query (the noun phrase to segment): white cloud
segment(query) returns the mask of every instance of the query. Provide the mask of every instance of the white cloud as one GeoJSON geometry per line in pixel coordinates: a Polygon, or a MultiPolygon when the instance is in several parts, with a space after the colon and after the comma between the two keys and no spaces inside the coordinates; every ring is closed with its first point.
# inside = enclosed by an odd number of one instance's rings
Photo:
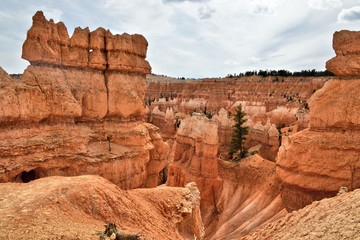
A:
{"type": "Polygon", "coordinates": [[[231,60],[228,60],[224,61],[225,66],[226,65],[239,66],[241,63],[237,61],[231,60]]]}
{"type": "Polygon", "coordinates": [[[344,22],[351,22],[360,20],[360,6],[356,6],[349,9],[342,9],[340,13],[338,14],[338,18],[337,18],[339,23],[344,22]]]}
{"type": "Polygon", "coordinates": [[[25,61],[21,62],[21,46],[26,37],[26,32],[31,25],[31,18],[37,10],[43,10],[47,19],[52,18],[56,21],[60,20],[64,22],[70,34],[76,26],[87,27],[93,30],[100,26],[111,30],[112,33],[139,33],[144,35],[149,43],[147,58],[154,72],[176,77],[180,76],[191,77],[224,76],[230,73],[262,69],[282,69],[297,70],[318,68],[323,69],[325,63],[334,53],[331,44],[333,32],[342,29],[359,30],[359,20],[359,0],[348,0],[344,1],[334,0],[296,0],[292,1],[278,0],[153,0],[105,0],[100,2],[95,0],[64,0],[58,1],[36,0],[13,0],[4,2],[0,11],[0,65],[11,72],[22,72],[25,61]],[[314,9],[329,9],[329,11],[314,11],[314,9]]]}
{"type": "Polygon", "coordinates": [[[179,56],[186,57],[193,57],[196,55],[193,52],[182,49],[177,48],[174,48],[170,49],[172,52],[179,56]]]}
{"type": "Polygon", "coordinates": [[[203,19],[208,19],[212,17],[210,16],[212,16],[214,12],[215,14],[215,9],[211,8],[208,6],[200,6],[198,10],[200,18],[203,19]]]}
{"type": "Polygon", "coordinates": [[[256,63],[260,62],[262,59],[258,57],[253,56],[249,58],[250,61],[256,63]]]}
{"type": "Polygon", "coordinates": [[[342,6],[343,4],[342,0],[308,0],[308,2],[307,3],[310,8],[320,10],[325,10],[338,8],[342,6]]]}
{"type": "Polygon", "coordinates": [[[252,9],[255,14],[270,16],[276,14],[278,11],[279,6],[281,5],[283,1],[281,0],[255,0],[253,1],[252,2],[252,9]]]}

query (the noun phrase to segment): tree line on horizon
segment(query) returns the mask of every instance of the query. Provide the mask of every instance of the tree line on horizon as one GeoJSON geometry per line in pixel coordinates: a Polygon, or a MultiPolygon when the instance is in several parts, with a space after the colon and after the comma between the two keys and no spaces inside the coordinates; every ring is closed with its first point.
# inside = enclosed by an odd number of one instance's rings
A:
{"type": "Polygon", "coordinates": [[[248,76],[260,76],[265,77],[270,76],[287,77],[291,76],[296,77],[310,77],[331,76],[335,76],[333,73],[327,70],[323,71],[318,71],[314,69],[310,70],[308,70],[296,71],[292,72],[287,70],[262,70],[256,71],[258,70],[252,71],[246,71],[245,73],[233,74],[228,74],[226,77],[230,78],[248,76]]]}

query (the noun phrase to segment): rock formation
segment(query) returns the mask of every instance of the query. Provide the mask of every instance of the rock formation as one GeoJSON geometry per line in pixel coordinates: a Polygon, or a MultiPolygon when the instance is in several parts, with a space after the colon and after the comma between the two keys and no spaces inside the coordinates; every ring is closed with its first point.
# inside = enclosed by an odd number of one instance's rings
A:
{"type": "MultiPolygon", "coordinates": [[[[322,87],[330,77],[308,77],[304,78],[298,77],[288,77],[279,80],[273,77],[262,77],[258,76],[244,77],[237,79],[232,78],[191,80],[179,80],[153,75],[147,75],[147,83],[145,99],[148,106],[147,117],[148,121],[159,127],[161,136],[172,146],[174,141],[176,131],[170,127],[171,121],[169,117],[165,118],[165,114],[170,108],[173,113],[172,122],[177,118],[181,120],[194,112],[203,112],[208,116],[217,119],[222,115],[221,119],[228,118],[230,113],[234,114],[238,105],[241,104],[243,109],[248,115],[250,125],[247,146],[258,151],[263,158],[273,161],[277,154],[279,146],[279,135],[274,131],[269,132],[271,125],[276,125],[271,129],[298,126],[291,130],[303,129],[309,127],[309,112],[307,108],[307,101],[314,92],[322,87]],[[259,128],[260,124],[264,127],[259,128]]],[[[227,152],[227,147],[231,139],[232,122],[224,121],[219,121],[219,152],[227,152]]]]}
{"type": "MultiPolygon", "coordinates": [[[[275,109],[282,107],[289,110],[296,109],[303,105],[308,98],[317,90],[321,88],[330,77],[288,77],[275,81],[276,78],[255,76],[249,77],[235,78],[189,80],[188,81],[172,79],[164,81],[160,75],[158,81],[154,75],[148,75],[145,98],[147,102],[162,98],[168,99],[165,101],[153,102],[150,107],[152,108],[159,106],[160,111],[165,111],[167,107],[173,107],[175,112],[190,113],[194,111],[204,111],[205,105],[208,113],[217,114],[222,107],[229,112],[236,102],[242,102],[245,111],[252,117],[255,115],[265,114],[275,109]],[[175,103],[170,101],[176,99],[175,103]]],[[[288,119],[292,122],[283,122],[286,124],[291,124],[295,119],[288,119]]],[[[271,123],[278,124],[270,118],[271,123]]]]}
{"type": "Polygon", "coordinates": [[[202,206],[207,205],[212,205],[215,199],[218,195],[221,182],[218,178],[217,165],[218,143],[218,125],[211,121],[201,114],[196,114],[192,117],[188,117],[182,121],[176,137],[176,143],[174,157],[174,164],[170,165],[168,175],[168,180],[167,184],[170,186],[183,186],[189,182],[196,182],[200,190],[202,206]]]}
{"type": "Polygon", "coordinates": [[[110,31],[102,28],[99,28],[92,32],[88,28],[82,29],[78,26],[70,39],[65,25],[61,22],[55,24],[52,19],[48,22],[40,10],[33,16],[33,25],[27,33],[27,38],[23,46],[22,58],[28,60],[32,65],[43,64],[49,64],[53,66],[57,66],[81,68],[88,68],[98,70],[116,70],[125,73],[147,74],[151,72],[151,68],[149,64],[145,59],[148,44],[145,38],[141,35],[136,34],[132,35],[125,34],[121,35],[112,35],[110,31]]]}
{"type": "Polygon", "coordinates": [[[333,40],[333,47],[337,56],[333,58],[326,63],[326,69],[332,72],[336,75],[341,76],[360,76],[360,64],[359,66],[360,59],[359,55],[360,51],[360,31],[354,31],[342,30],[334,33],[333,40]]]}
{"type": "Polygon", "coordinates": [[[102,176],[125,189],[141,187],[153,187],[163,180],[158,180],[159,172],[166,166],[167,147],[157,132],[157,128],[150,124],[144,123],[145,105],[144,107],[145,78],[151,69],[146,59],[147,41],[140,35],[112,35],[109,30],[99,28],[91,33],[88,29],[76,28],[70,39],[65,25],[61,22],[55,24],[52,20],[47,21],[40,11],[33,16],[33,25],[27,33],[27,38],[23,46],[23,57],[31,63],[19,80],[13,80],[0,68],[0,182],[15,181],[27,181],[42,177],[56,175],[68,176],[94,174],[102,176]]]}
{"type": "Polygon", "coordinates": [[[359,228],[360,216],[359,212],[360,206],[360,190],[355,190],[355,191],[332,198],[314,202],[310,205],[298,211],[288,214],[284,217],[274,222],[269,224],[245,237],[241,238],[237,238],[237,240],[274,239],[280,240],[297,239],[359,239],[359,234],[358,230],[359,228]]]}
{"type": "Polygon", "coordinates": [[[258,122],[249,128],[249,134],[246,142],[246,146],[250,148],[256,146],[257,150],[260,155],[266,159],[274,161],[277,155],[279,147],[279,133],[277,129],[274,124],[270,124],[270,121],[265,125],[260,122],[258,122]]]}
{"type": "MultiPolygon", "coordinates": [[[[360,76],[346,79],[334,79],[327,82],[324,87],[315,93],[310,100],[310,128],[294,134],[284,139],[283,144],[279,151],[277,162],[277,175],[283,183],[282,196],[284,203],[289,211],[296,210],[324,197],[335,196],[341,186],[353,189],[360,187],[360,149],[359,145],[360,137],[360,118],[359,111],[360,101],[358,97],[360,89],[360,76]]],[[[328,70],[343,69],[343,72],[333,72],[343,77],[348,76],[348,68],[336,60],[340,53],[346,58],[351,58],[359,42],[351,46],[346,43],[355,41],[355,33],[343,32],[334,34],[334,48],[338,56],[327,64],[328,70]]]]}
{"type": "Polygon", "coordinates": [[[203,231],[203,226],[201,221],[199,192],[194,183],[190,183],[184,188],[170,188],[165,186],[152,189],[137,189],[126,191],[122,190],[107,180],[98,176],[87,176],[72,177],[49,177],[35,180],[29,183],[0,183],[0,235],[0,239],[99,239],[94,233],[104,231],[104,224],[115,221],[119,229],[126,233],[136,233],[140,232],[149,239],[194,239],[192,238],[202,239],[203,231]]]}
{"type": "Polygon", "coordinates": [[[205,239],[228,239],[243,236],[260,226],[262,224],[280,217],[286,213],[280,197],[280,187],[279,183],[275,177],[275,163],[263,159],[257,155],[251,157],[240,163],[235,163],[225,162],[217,158],[219,147],[219,127],[218,120],[209,120],[202,114],[195,114],[191,117],[183,119],[177,132],[175,147],[174,162],[170,164],[169,168],[167,185],[172,186],[184,186],[186,183],[194,181],[199,188],[201,195],[201,211],[202,217],[205,227],[205,239]]]}

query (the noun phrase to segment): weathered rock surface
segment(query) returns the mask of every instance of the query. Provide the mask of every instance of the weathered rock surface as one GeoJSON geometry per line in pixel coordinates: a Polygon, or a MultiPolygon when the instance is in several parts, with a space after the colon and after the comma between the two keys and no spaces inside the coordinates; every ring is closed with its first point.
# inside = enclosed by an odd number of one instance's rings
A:
{"type": "Polygon", "coordinates": [[[250,148],[258,145],[258,153],[264,158],[269,160],[274,161],[277,155],[279,147],[279,133],[275,125],[269,122],[265,125],[258,121],[255,125],[249,127],[249,133],[246,142],[246,146],[250,148]]]}
{"type": "Polygon", "coordinates": [[[40,10],[33,17],[33,24],[27,34],[27,38],[23,46],[22,58],[26,59],[32,64],[48,64],[56,66],[72,67],[89,68],[99,70],[117,70],[123,72],[129,72],[147,74],[151,72],[150,64],[145,60],[148,43],[143,36],[138,34],[132,35],[127,34],[119,35],[112,35],[110,31],[100,28],[91,33],[88,28],[82,29],[79,27],[75,29],[73,34],[70,39],[65,25],[61,22],[55,24],[53,20],[47,21],[40,10]]]}
{"type": "Polygon", "coordinates": [[[345,77],[352,76],[360,76],[360,54],[359,56],[360,50],[360,31],[353,31],[343,30],[338,32],[338,31],[334,33],[333,38],[333,47],[337,56],[327,61],[326,66],[327,69],[332,72],[336,75],[345,77]]]}
{"type": "Polygon", "coordinates": [[[315,200],[319,200],[325,197],[334,196],[342,185],[350,189],[354,189],[360,187],[360,162],[359,158],[360,150],[358,142],[360,141],[358,107],[359,109],[359,100],[357,96],[360,89],[360,80],[352,80],[332,80],[325,84],[325,86],[314,95],[310,103],[311,113],[311,117],[310,128],[294,134],[284,139],[282,148],[280,148],[277,160],[277,174],[285,185],[282,191],[284,203],[289,211],[296,210],[305,206],[315,200]]]}
{"type": "MultiPolygon", "coordinates": [[[[334,79],[329,81],[313,95],[309,102],[310,108],[310,128],[299,132],[285,138],[279,152],[277,160],[277,174],[283,183],[282,196],[284,203],[289,211],[297,210],[311,203],[312,201],[335,195],[341,186],[350,189],[360,188],[360,149],[359,145],[360,137],[360,101],[358,96],[360,89],[360,81],[359,77],[338,80],[334,79]]],[[[359,34],[355,32],[342,31],[334,33],[334,48],[338,56],[327,63],[327,69],[341,76],[348,76],[359,75],[351,66],[339,60],[339,56],[351,59],[357,52],[360,41],[358,41],[359,34]],[[333,71],[338,68],[339,72],[333,71]]]]}
{"type": "Polygon", "coordinates": [[[203,114],[193,114],[193,116],[185,118],[181,123],[177,134],[175,146],[174,162],[170,164],[167,185],[172,186],[183,186],[187,183],[192,181],[196,182],[201,194],[201,209],[202,217],[205,227],[205,239],[228,239],[243,236],[255,229],[265,222],[272,221],[286,213],[280,197],[280,187],[279,182],[275,177],[275,163],[262,159],[259,155],[252,156],[240,163],[235,163],[225,162],[217,158],[219,148],[218,131],[218,121],[208,120],[203,114]]]}
{"type": "Polygon", "coordinates": [[[115,221],[119,229],[127,233],[136,233],[141,232],[149,239],[193,239],[195,235],[200,240],[203,234],[203,226],[201,221],[199,192],[194,183],[190,183],[184,188],[170,188],[165,186],[152,189],[139,189],[127,191],[122,190],[107,180],[98,176],[78,176],[76,177],[51,177],[39,179],[28,183],[0,183],[0,227],[0,239],[100,239],[92,233],[104,231],[104,224],[115,221]]]}
{"type": "Polygon", "coordinates": [[[200,114],[196,114],[192,117],[188,117],[182,121],[176,137],[174,160],[174,164],[171,164],[169,168],[167,185],[172,186],[182,186],[189,182],[196,182],[200,190],[202,206],[212,205],[219,192],[221,181],[218,177],[217,165],[218,143],[218,125],[200,114]]]}
{"type": "Polygon", "coordinates": [[[284,217],[274,222],[262,227],[261,229],[249,235],[239,239],[245,240],[260,239],[284,240],[293,239],[359,239],[359,234],[358,230],[360,226],[360,190],[356,190],[351,192],[332,198],[322,200],[318,202],[314,202],[310,205],[300,210],[288,214],[284,217]]]}
{"type": "Polygon", "coordinates": [[[147,41],[141,35],[114,35],[100,28],[93,32],[88,29],[77,28],[70,39],[64,24],[46,20],[41,12],[37,12],[33,18],[33,25],[28,32],[27,39],[23,46],[23,57],[31,63],[19,80],[12,80],[4,70],[0,69],[0,182],[15,181],[27,181],[42,177],[56,175],[69,176],[89,174],[96,174],[106,178],[122,188],[153,187],[164,180],[159,179],[159,173],[165,168],[168,148],[157,132],[158,128],[144,122],[145,108],[144,104],[145,84],[145,74],[151,70],[146,60],[147,41]],[[98,52],[103,58],[96,60],[92,56],[98,52]],[[106,138],[112,135],[109,143],[106,138]]]}

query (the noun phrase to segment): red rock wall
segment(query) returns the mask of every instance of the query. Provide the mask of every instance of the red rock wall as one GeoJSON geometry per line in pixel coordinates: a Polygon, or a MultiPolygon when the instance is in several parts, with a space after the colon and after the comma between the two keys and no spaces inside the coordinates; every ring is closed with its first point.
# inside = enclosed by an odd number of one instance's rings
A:
{"type": "Polygon", "coordinates": [[[76,28],[73,36],[69,38],[64,24],[46,20],[41,12],[37,12],[33,18],[33,25],[28,32],[27,39],[23,46],[23,57],[32,63],[25,71],[20,80],[13,80],[0,68],[0,182],[13,181],[23,181],[22,176],[29,174],[34,178],[55,175],[74,176],[72,175],[96,174],[106,178],[124,189],[156,186],[159,181],[159,172],[165,167],[168,148],[159,135],[155,126],[144,122],[145,108],[144,104],[145,84],[145,74],[149,73],[151,68],[145,59],[147,47],[146,39],[140,35],[114,35],[100,28],[93,32],[88,29],[76,28]],[[107,138],[108,134],[112,135],[110,152],[107,138]]]}

